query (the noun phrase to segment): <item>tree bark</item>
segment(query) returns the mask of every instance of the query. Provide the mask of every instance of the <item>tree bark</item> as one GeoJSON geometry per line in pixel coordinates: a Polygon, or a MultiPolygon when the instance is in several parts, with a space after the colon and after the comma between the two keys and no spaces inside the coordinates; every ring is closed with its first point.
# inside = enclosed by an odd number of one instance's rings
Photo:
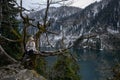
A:
{"type": "Polygon", "coordinates": [[[16,63],[18,61],[16,60],[6,53],[4,49],[3,49],[1,45],[0,46],[0,55],[4,55],[7,60],[8,60],[12,63],[16,63]],[[7,57],[8,58],[6,58],[6,57],[7,57]]]}

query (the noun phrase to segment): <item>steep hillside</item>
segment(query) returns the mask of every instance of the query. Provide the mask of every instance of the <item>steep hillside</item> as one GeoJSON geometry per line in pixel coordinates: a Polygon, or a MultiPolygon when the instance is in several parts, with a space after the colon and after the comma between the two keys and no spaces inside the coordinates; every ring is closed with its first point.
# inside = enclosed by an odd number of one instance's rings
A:
{"type": "MultiPolygon", "coordinates": [[[[77,48],[84,48],[101,49],[110,49],[112,50],[119,49],[119,45],[112,45],[118,43],[120,43],[119,40],[119,35],[116,35],[119,33],[120,29],[119,30],[120,24],[120,17],[119,19],[120,13],[120,1],[118,0],[101,0],[103,1],[93,3],[85,8],[84,10],[78,8],[72,7],[68,7],[64,6],[56,8],[55,7],[51,7],[49,10],[48,16],[48,20],[50,20],[52,24],[51,23],[51,27],[47,30],[53,31],[58,33],[60,35],[55,35],[47,34],[49,35],[48,39],[49,38],[51,44],[56,47],[60,47],[62,46],[62,42],[61,42],[63,39],[64,45],[65,47],[74,42],[78,43],[74,45],[77,48]],[[75,42],[77,41],[75,40],[79,38],[83,35],[88,35],[86,34],[90,35],[93,34],[97,36],[92,38],[86,39],[84,39],[81,41],[76,40],[80,43],[75,42]],[[109,43],[109,38],[113,40],[113,42],[109,43]],[[105,42],[107,43],[104,43],[105,42]]],[[[34,17],[36,21],[42,22],[42,17],[43,19],[45,9],[42,10],[34,13],[31,13],[30,15],[33,19],[34,17]]],[[[45,39],[45,35],[41,37],[41,46],[45,47],[47,46],[49,47],[48,43],[46,43],[47,39],[45,39]]]]}
{"type": "MultiPolygon", "coordinates": [[[[82,11],[82,9],[74,7],[60,6],[62,7],[56,7],[58,8],[54,7],[50,7],[49,9],[48,16],[48,20],[51,21],[51,27],[48,28],[49,31],[53,31],[57,33],[58,34],[60,35],[53,35],[47,34],[49,35],[49,39],[52,45],[55,46],[61,41],[58,40],[61,40],[63,34],[63,30],[62,32],[63,29],[65,30],[65,28],[64,28],[62,29],[62,26],[58,25],[61,24],[62,21],[60,20],[66,17],[68,17],[74,14],[82,11]]],[[[30,17],[35,19],[35,24],[39,21],[41,23],[42,23],[45,10],[44,8],[43,10],[42,10],[29,14],[30,17]]],[[[41,37],[41,46],[44,47],[45,47],[49,46],[47,42],[46,44],[47,38],[46,40],[45,35],[44,35],[42,36],[41,37]]],[[[31,31],[31,30],[28,31],[32,34],[35,34],[32,32],[31,31]]],[[[35,31],[34,32],[37,30],[35,28],[35,31]]],[[[67,28],[69,28],[68,26],[67,28]]]]}
{"type": "MultiPolygon", "coordinates": [[[[85,32],[88,32],[93,33],[98,35],[95,40],[95,38],[89,40],[88,43],[88,44],[97,45],[99,43],[101,48],[101,49],[114,50],[119,50],[120,48],[119,43],[120,45],[120,37],[119,33],[120,29],[119,27],[120,27],[119,23],[120,25],[120,17],[119,19],[120,13],[120,3],[119,5],[120,1],[118,0],[110,0],[106,6],[100,10],[90,22],[90,23],[87,27],[86,29],[89,29],[85,32]],[[99,37],[99,42],[97,40],[99,37]]],[[[92,48],[91,45],[90,47],[92,48]]]]}

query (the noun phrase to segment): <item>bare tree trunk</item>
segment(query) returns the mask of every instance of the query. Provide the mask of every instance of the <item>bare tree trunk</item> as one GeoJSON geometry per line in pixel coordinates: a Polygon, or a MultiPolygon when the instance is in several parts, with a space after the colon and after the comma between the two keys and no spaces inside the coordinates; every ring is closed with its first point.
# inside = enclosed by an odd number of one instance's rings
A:
{"type": "Polygon", "coordinates": [[[0,46],[0,55],[4,55],[8,58],[5,58],[10,61],[12,63],[16,63],[18,61],[16,60],[6,53],[4,49],[3,49],[1,45],[0,46]]]}

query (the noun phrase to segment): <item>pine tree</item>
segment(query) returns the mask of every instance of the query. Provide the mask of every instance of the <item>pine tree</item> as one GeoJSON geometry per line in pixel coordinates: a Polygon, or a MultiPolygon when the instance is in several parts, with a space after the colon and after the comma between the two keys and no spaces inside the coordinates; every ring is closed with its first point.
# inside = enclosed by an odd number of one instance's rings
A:
{"type": "Polygon", "coordinates": [[[71,57],[68,52],[66,52],[66,56],[62,55],[58,56],[56,63],[54,65],[50,75],[50,80],[80,80],[80,76],[78,72],[79,72],[79,67],[76,61],[74,61],[71,57]]]}
{"type": "MultiPolygon", "coordinates": [[[[18,20],[16,19],[18,11],[18,10],[15,6],[15,5],[14,1],[16,0],[2,0],[0,1],[1,9],[0,7],[1,13],[0,12],[1,17],[1,21],[0,19],[1,23],[0,28],[0,33],[1,35],[11,39],[18,39],[18,36],[20,36],[18,29],[18,20]]],[[[19,47],[20,49],[20,44],[18,43],[12,43],[4,40],[3,39],[1,44],[3,48],[4,48],[7,53],[16,58],[18,55],[19,52],[20,54],[20,50],[19,47]]]]}
{"type": "Polygon", "coordinates": [[[44,57],[42,57],[38,56],[36,60],[36,66],[35,70],[40,74],[45,77],[47,77],[46,68],[47,70],[46,66],[47,62],[44,57]]]}

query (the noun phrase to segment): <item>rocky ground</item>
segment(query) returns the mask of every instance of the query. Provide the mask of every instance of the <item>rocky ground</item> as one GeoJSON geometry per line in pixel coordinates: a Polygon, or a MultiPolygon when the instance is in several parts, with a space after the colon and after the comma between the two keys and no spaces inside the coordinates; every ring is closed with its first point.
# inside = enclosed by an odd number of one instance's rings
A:
{"type": "Polygon", "coordinates": [[[39,75],[36,71],[32,70],[24,69],[25,68],[18,63],[14,63],[16,64],[12,64],[7,66],[0,67],[0,80],[46,80],[43,76],[39,75]]]}

